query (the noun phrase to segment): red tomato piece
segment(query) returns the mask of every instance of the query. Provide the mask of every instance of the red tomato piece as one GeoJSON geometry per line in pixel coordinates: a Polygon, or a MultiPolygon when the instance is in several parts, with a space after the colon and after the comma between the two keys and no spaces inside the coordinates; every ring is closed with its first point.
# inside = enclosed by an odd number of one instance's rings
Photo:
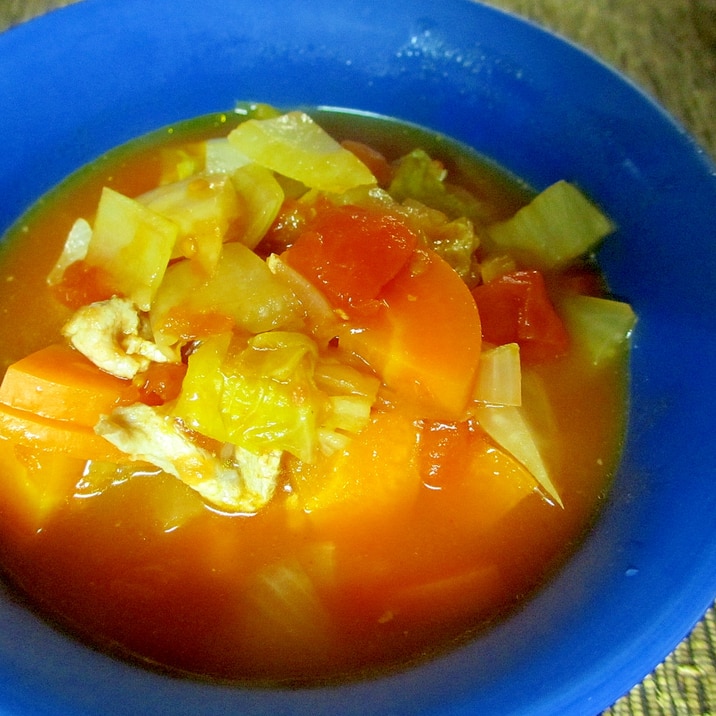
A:
{"type": "Polygon", "coordinates": [[[497,345],[519,343],[521,356],[528,362],[539,362],[559,357],[567,351],[569,344],[569,337],[563,322],[557,313],[549,297],[542,274],[535,270],[522,270],[506,274],[488,283],[476,287],[472,292],[480,314],[483,341],[497,345]]]}
{"type": "Polygon", "coordinates": [[[140,400],[149,405],[161,405],[178,397],[187,368],[184,363],[151,363],[146,372],[138,377],[141,382],[139,386],[140,400]]]}
{"type": "Polygon", "coordinates": [[[362,142],[351,140],[344,140],[341,144],[346,149],[350,151],[369,168],[377,180],[380,186],[388,186],[393,176],[393,169],[384,156],[376,149],[362,142]]]}
{"type": "Polygon", "coordinates": [[[561,288],[568,293],[599,297],[604,296],[607,290],[604,280],[597,268],[586,265],[576,265],[568,268],[559,275],[559,284],[561,288]]]}
{"type": "Polygon", "coordinates": [[[299,238],[284,254],[285,261],[312,282],[325,294],[335,307],[347,310],[364,305],[377,297],[382,287],[395,277],[411,256],[417,244],[417,236],[398,219],[379,211],[352,206],[330,206],[319,212],[299,238]]]}
{"type": "Polygon", "coordinates": [[[69,265],[65,270],[61,281],[56,285],[52,287],[53,293],[58,300],[68,307],[75,310],[90,303],[110,299],[116,292],[111,286],[110,277],[99,267],[89,265],[82,259],[69,265]]]}

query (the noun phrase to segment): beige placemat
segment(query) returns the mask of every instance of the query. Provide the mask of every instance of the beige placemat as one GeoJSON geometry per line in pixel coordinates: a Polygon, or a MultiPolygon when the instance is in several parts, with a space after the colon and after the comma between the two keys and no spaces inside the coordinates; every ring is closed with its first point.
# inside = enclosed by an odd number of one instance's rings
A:
{"type": "MultiPolygon", "coordinates": [[[[681,122],[712,156],[716,158],[716,0],[487,0],[489,4],[523,15],[580,44],[626,74],[661,103],[677,120],[681,122]]],[[[605,712],[605,716],[716,716],[716,608],[712,607],[686,640],[650,675],[605,712]]],[[[80,0],[0,0],[0,30],[54,8],[69,5],[80,0]]]]}

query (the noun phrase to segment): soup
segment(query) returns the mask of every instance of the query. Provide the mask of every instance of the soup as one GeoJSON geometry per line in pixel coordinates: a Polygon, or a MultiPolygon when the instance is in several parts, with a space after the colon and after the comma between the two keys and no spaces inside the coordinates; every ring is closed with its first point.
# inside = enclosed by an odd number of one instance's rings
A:
{"type": "Polygon", "coordinates": [[[426,131],[380,118],[326,111],[278,113],[264,106],[242,105],[236,113],[207,116],[154,133],[101,157],[41,200],[8,234],[2,253],[0,354],[6,375],[0,390],[0,557],[7,577],[39,613],[79,638],[120,657],[177,674],[244,683],[308,685],[381,673],[452,649],[516,608],[564,561],[594,519],[617,462],[625,423],[628,338],[635,318],[628,305],[610,298],[592,255],[611,223],[580,191],[562,181],[538,195],[466,148],[426,131]]]}

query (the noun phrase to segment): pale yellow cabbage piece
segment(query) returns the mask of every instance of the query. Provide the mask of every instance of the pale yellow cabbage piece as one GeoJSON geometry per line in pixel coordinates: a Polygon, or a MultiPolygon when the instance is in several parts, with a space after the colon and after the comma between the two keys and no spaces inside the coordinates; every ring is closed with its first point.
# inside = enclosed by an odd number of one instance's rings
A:
{"type": "Polygon", "coordinates": [[[85,259],[92,236],[92,227],[84,218],[78,218],[74,223],[69,232],[64,245],[60,256],[51,270],[47,277],[47,283],[51,286],[59,284],[62,280],[65,270],[73,263],[85,259]]]}
{"type": "Polygon", "coordinates": [[[247,582],[244,601],[248,606],[237,603],[236,617],[243,636],[242,649],[251,656],[253,665],[275,664],[276,658],[280,659],[286,667],[293,668],[309,659],[312,663],[323,662],[328,666],[333,652],[334,626],[329,612],[313,579],[305,568],[296,558],[287,559],[266,565],[250,576],[247,582]]]}
{"type": "Polygon", "coordinates": [[[137,200],[153,211],[175,222],[178,227],[178,235],[171,258],[187,257],[197,259],[207,273],[214,271],[229,225],[239,216],[240,206],[235,187],[228,175],[198,175],[159,187],[140,196],[137,200]]]}
{"type": "Polygon", "coordinates": [[[563,503],[559,493],[551,478],[549,470],[544,460],[531,427],[526,418],[522,408],[513,406],[491,407],[478,407],[475,411],[478,422],[485,432],[506,451],[527,468],[542,489],[547,498],[563,508],[563,503]]]}
{"type": "Polygon", "coordinates": [[[235,148],[258,164],[304,184],[308,187],[332,193],[341,193],[361,185],[373,185],[377,183],[371,171],[352,153],[344,148],[304,112],[295,111],[274,118],[259,120],[253,119],[242,123],[229,134],[229,140],[235,148]]]}
{"type": "Polygon", "coordinates": [[[481,403],[496,406],[520,406],[522,402],[521,381],[521,368],[519,346],[516,342],[485,349],[480,354],[480,362],[473,399],[481,403]]]}
{"type": "Polygon", "coordinates": [[[609,218],[574,185],[565,181],[558,181],[541,192],[531,202],[505,221],[488,226],[488,247],[497,251],[510,253],[520,258],[526,265],[546,269],[561,266],[595,248],[603,238],[613,231],[615,227],[609,218]]]}
{"type": "Polygon", "coordinates": [[[636,324],[636,315],[630,304],[612,299],[582,295],[576,295],[565,298],[560,306],[573,339],[579,350],[583,351],[592,365],[597,366],[624,355],[628,347],[629,339],[636,324]]]}
{"type": "Polygon", "coordinates": [[[207,140],[204,144],[205,154],[205,170],[211,174],[215,173],[231,175],[238,169],[250,163],[252,161],[230,143],[227,137],[218,137],[207,140]]]}
{"type": "Polygon", "coordinates": [[[147,311],[162,281],[179,232],[179,227],[175,222],[153,211],[137,201],[106,187],[102,192],[86,257],[87,263],[103,270],[115,292],[133,301],[140,310],[147,311]]]}
{"type": "Polygon", "coordinates": [[[271,170],[254,163],[251,163],[237,169],[232,175],[232,179],[240,205],[240,217],[238,229],[238,239],[247,246],[252,249],[259,243],[273,223],[280,210],[284,200],[284,191],[271,170]]]}
{"type": "Polygon", "coordinates": [[[288,325],[297,321],[301,314],[300,304],[289,288],[267,268],[266,262],[242,243],[232,242],[224,245],[217,267],[210,277],[197,270],[192,261],[180,261],[169,268],[158,292],[150,313],[150,320],[155,339],[162,344],[171,345],[181,337],[172,322],[172,317],[178,310],[185,317],[200,319],[203,315],[212,314],[228,317],[236,325],[252,333],[256,333],[288,325]]]}

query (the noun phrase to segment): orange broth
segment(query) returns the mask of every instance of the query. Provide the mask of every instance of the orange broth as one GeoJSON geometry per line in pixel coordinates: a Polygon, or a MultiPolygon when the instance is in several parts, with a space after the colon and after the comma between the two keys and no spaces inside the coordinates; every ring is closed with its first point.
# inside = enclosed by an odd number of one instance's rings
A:
{"type": "MultiPolygon", "coordinates": [[[[63,486],[65,496],[39,530],[28,520],[7,459],[0,457],[0,529],[0,560],[8,577],[42,615],[81,638],[120,657],[172,672],[239,682],[312,684],[329,679],[355,678],[414,663],[463,641],[515,608],[554,572],[580,541],[595,516],[617,462],[624,427],[626,360],[595,371],[570,354],[534,367],[549,398],[556,442],[546,450],[554,465],[564,510],[533,491],[495,520],[490,512],[502,476],[469,474],[466,453],[481,439],[447,425],[434,426],[436,444],[445,445],[441,461],[425,459],[421,468],[422,485],[412,507],[384,519],[354,521],[338,519],[315,523],[285,508],[291,492],[286,488],[255,516],[229,516],[208,508],[187,486],[157,470],[131,476],[126,472],[110,475],[107,489],[93,492],[83,488],[81,462],[74,473],[43,477],[63,486]]],[[[2,367],[60,338],[60,328],[71,314],[52,297],[44,281],[76,216],[90,216],[105,184],[132,197],[156,185],[162,146],[227,131],[221,116],[140,141],[100,159],[40,202],[18,225],[3,248],[0,266],[0,359],[2,367]]],[[[494,207],[495,216],[510,215],[529,195],[521,184],[446,141],[394,123],[322,112],[317,119],[333,136],[364,139],[392,158],[420,144],[444,160],[461,181],[494,207]]]]}

